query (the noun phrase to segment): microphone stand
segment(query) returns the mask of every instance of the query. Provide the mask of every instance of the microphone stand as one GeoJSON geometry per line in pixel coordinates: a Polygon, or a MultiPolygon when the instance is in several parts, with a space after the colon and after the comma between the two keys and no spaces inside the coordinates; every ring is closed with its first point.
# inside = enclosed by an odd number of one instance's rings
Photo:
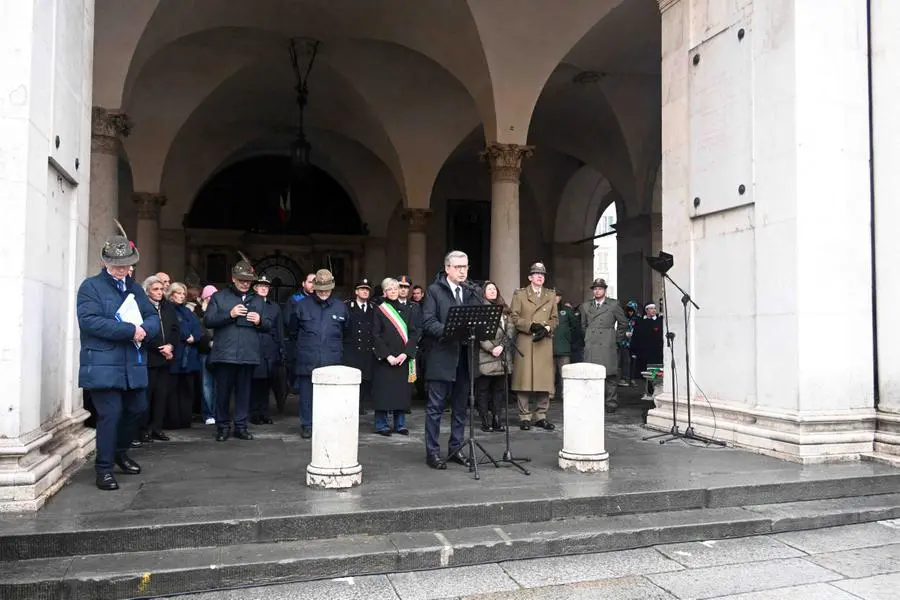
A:
{"type": "MultiPolygon", "coordinates": [[[[666,439],[659,440],[660,445],[676,439],[692,439],[706,443],[722,446],[726,446],[725,442],[697,435],[694,430],[692,422],[691,404],[692,406],[691,388],[689,329],[688,324],[689,311],[688,304],[692,305],[697,310],[701,309],[687,292],[674,281],[666,273],[662,273],[664,278],[683,294],[681,300],[683,307],[683,312],[685,335],[684,343],[685,349],[686,384],[687,424],[684,433],[679,433],[675,424],[676,404],[676,399],[673,392],[673,429],[666,439]]],[[[673,332],[667,332],[667,339],[676,337],[673,332]]],[[[674,349],[672,349],[672,360],[674,368],[674,349]]],[[[673,390],[675,386],[673,369],[673,390]]]]}
{"type": "MultiPolygon", "coordinates": [[[[505,417],[505,449],[500,460],[494,463],[502,463],[516,467],[526,475],[531,475],[530,471],[519,463],[526,462],[531,462],[531,458],[525,457],[513,457],[510,446],[509,397],[509,378],[510,372],[506,349],[507,344],[520,356],[524,358],[524,355],[502,326],[500,330],[502,343],[504,350],[500,357],[503,370],[504,388],[503,408],[505,417]]],[[[486,305],[490,302],[485,298],[481,287],[467,280],[464,284],[486,305]]]]}

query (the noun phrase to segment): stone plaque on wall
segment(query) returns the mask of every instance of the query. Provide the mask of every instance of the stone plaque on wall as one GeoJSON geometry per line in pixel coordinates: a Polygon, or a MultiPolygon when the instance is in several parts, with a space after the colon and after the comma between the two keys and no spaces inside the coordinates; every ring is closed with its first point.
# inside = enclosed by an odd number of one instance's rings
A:
{"type": "Polygon", "coordinates": [[[749,19],[737,23],[693,49],[689,56],[690,153],[691,161],[689,211],[696,216],[718,212],[753,202],[752,167],[753,148],[752,53],[749,19]]]}

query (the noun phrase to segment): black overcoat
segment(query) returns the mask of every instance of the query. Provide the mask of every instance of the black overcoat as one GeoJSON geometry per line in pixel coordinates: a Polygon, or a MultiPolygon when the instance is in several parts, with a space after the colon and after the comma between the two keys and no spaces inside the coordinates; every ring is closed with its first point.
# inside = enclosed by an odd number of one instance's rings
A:
{"type": "Polygon", "coordinates": [[[347,301],[349,317],[349,322],[343,343],[343,364],[360,370],[363,382],[371,380],[374,361],[373,346],[373,313],[378,310],[373,303],[369,302],[365,313],[359,306],[355,299],[347,301]]]}
{"type": "Polygon", "coordinates": [[[397,301],[386,301],[383,303],[393,306],[407,325],[408,337],[405,343],[396,328],[380,307],[374,310],[372,327],[375,361],[372,376],[372,392],[374,410],[407,410],[410,406],[412,389],[409,380],[409,361],[416,357],[416,342],[419,337],[414,308],[408,304],[404,306],[397,301]],[[386,359],[390,355],[397,356],[404,353],[408,356],[407,360],[397,366],[391,366],[386,359]]]}
{"type": "MultiPolygon", "coordinates": [[[[444,327],[449,309],[456,304],[445,274],[441,273],[429,287],[422,305],[422,328],[428,344],[428,354],[425,378],[429,381],[453,382],[456,378],[457,367],[460,359],[461,342],[443,339],[444,327]]],[[[464,287],[462,291],[463,305],[481,305],[481,300],[471,291],[464,287]]]]}

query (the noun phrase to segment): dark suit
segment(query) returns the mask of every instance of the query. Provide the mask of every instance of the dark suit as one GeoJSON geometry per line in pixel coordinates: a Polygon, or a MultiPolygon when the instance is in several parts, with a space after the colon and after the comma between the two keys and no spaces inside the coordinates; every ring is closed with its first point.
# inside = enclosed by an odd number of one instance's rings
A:
{"type": "MultiPolygon", "coordinates": [[[[446,397],[450,396],[451,410],[451,433],[448,448],[450,455],[462,444],[468,407],[467,399],[471,374],[468,363],[466,347],[457,341],[443,339],[444,327],[451,306],[459,305],[443,273],[429,287],[422,305],[422,326],[424,336],[430,339],[429,356],[425,375],[427,380],[428,394],[426,410],[426,452],[428,458],[437,458],[440,454],[439,438],[441,417],[446,397]]],[[[481,301],[469,289],[461,288],[462,305],[480,305],[481,301]]]]}

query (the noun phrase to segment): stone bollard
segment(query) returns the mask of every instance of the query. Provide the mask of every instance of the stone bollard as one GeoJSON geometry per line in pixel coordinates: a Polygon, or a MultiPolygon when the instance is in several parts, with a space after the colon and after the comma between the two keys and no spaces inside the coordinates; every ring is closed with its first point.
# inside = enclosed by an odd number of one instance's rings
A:
{"type": "Polygon", "coordinates": [[[582,472],[605,472],[609,470],[609,456],[605,449],[605,386],[606,370],[604,366],[590,363],[576,363],[562,366],[563,390],[563,448],[559,453],[559,465],[563,470],[582,472]]]}
{"type": "Polygon", "coordinates": [[[307,486],[334,489],[348,488],[362,483],[362,468],[358,461],[359,426],[359,388],[361,381],[361,373],[358,369],[342,366],[330,366],[316,369],[312,371],[313,394],[313,424],[311,461],[307,468],[307,486]]]}

